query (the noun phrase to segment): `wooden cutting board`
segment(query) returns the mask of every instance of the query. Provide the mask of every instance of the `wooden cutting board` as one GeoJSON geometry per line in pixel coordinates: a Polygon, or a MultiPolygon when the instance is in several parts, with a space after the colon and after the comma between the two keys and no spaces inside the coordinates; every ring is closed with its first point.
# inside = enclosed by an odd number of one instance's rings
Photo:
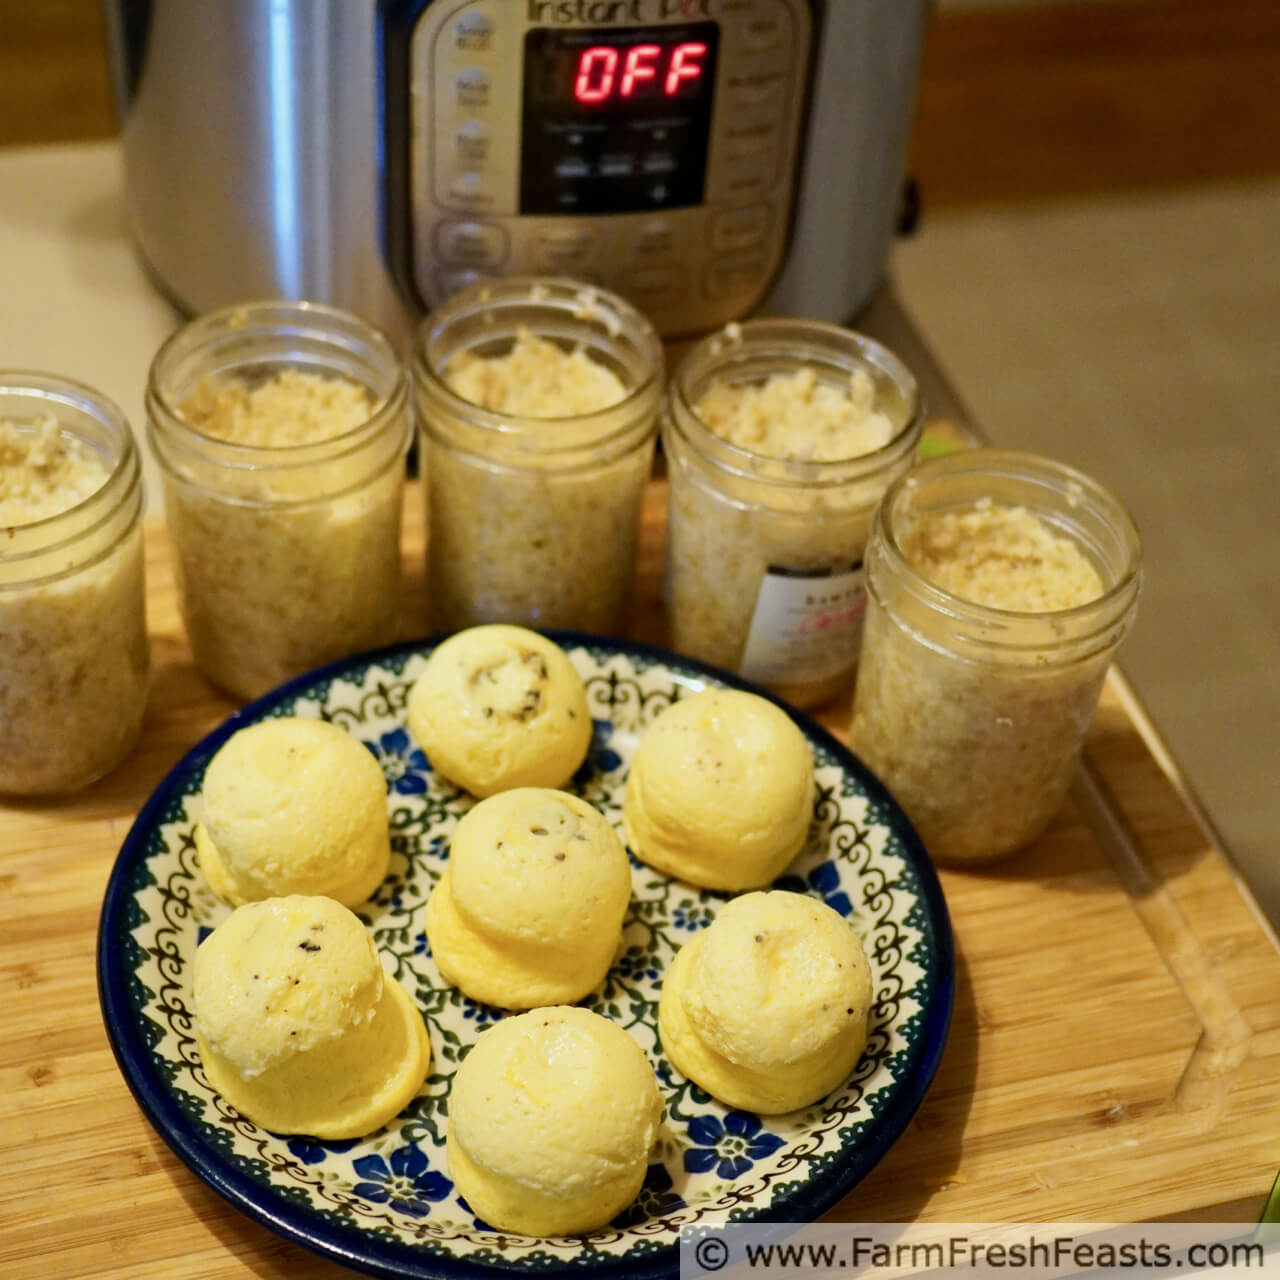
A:
{"type": "MultiPolygon", "coordinates": [[[[1280,1160],[1280,954],[1251,900],[1144,742],[1122,679],[1112,677],[1094,726],[1078,794],[1035,846],[990,870],[942,873],[958,950],[958,988],[950,1040],[932,1091],[907,1131],[872,1175],[829,1216],[845,1220],[1013,1221],[1256,1220],[1280,1160]]],[[[155,680],[143,736],[133,757],[111,776],[69,801],[0,805],[0,1273],[17,1277],[285,1277],[292,1279],[347,1274],[244,1218],[190,1174],[151,1130],[116,1069],[98,1011],[94,954],[98,912],[113,859],[140,805],[181,755],[234,709],[193,670],[179,617],[163,528],[147,530],[147,566],[155,680]]],[[[660,593],[664,492],[658,480],[647,495],[634,635],[662,641],[660,593]]],[[[407,503],[408,636],[424,633],[421,499],[415,491],[407,503]]],[[[848,708],[830,707],[819,717],[843,737],[848,708]]]]}

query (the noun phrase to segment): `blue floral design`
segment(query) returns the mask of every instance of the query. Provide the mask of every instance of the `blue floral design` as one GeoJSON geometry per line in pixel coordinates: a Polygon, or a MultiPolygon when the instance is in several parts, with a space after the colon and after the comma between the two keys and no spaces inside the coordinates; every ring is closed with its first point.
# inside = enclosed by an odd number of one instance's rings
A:
{"type": "Polygon", "coordinates": [[[426,1155],[416,1146],[404,1146],[392,1152],[388,1161],[376,1153],[355,1160],[353,1167],[362,1180],[352,1188],[355,1195],[378,1204],[387,1204],[391,1209],[415,1217],[426,1217],[431,1211],[431,1204],[445,1199],[452,1190],[452,1183],[447,1177],[429,1168],[426,1155]]]}
{"type": "Polygon", "coordinates": [[[841,877],[835,862],[825,862],[810,872],[807,878],[810,885],[821,894],[825,903],[841,915],[847,917],[853,914],[853,907],[850,899],[841,887],[841,877]]]}
{"type": "Polygon", "coordinates": [[[784,1140],[763,1129],[760,1119],[751,1113],[734,1110],[722,1120],[716,1115],[699,1115],[689,1125],[688,1134],[696,1145],[684,1151],[684,1167],[691,1173],[706,1173],[715,1167],[720,1178],[730,1180],[740,1177],[757,1161],[772,1155],[784,1145],[784,1140]]]}
{"type": "Polygon", "coordinates": [[[426,955],[430,954],[429,942],[425,930],[419,930],[414,936],[414,944],[413,951],[415,955],[426,955]]]}
{"type": "MultiPolygon", "coordinates": [[[[399,912],[403,905],[403,885],[398,876],[393,875],[387,878],[371,898],[370,902],[379,907],[399,912]]],[[[372,922],[366,920],[367,924],[372,922]]]]}
{"type": "Polygon", "coordinates": [[[816,891],[827,905],[841,915],[847,917],[853,914],[852,902],[840,886],[840,874],[835,862],[825,862],[808,873],[804,879],[794,875],[781,878],[773,884],[775,889],[803,893],[816,891]]]}
{"type": "Polygon", "coordinates": [[[306,1164],[319,1164],[332,1154],[348,1151],[357,1145],[358,1139],[323,1141],[307,1137],[295,1137],[288,1140],[287,1147],[292,1155],[306,1164]]]}
{"type": "Polygon", "coordinates": [[[465,1212],[471,1215],[474,1226],[480,1231],[495,1232],[498,1230],[479,1217],[468,1203],[464,1197],[458,1196],[458,1203],[465,1212]]]}
{"type": "Polygon", "coordinates": [[[709,925],[713,917],[711,909],[705,905],[686,900],[674,908],[672,920],[675,927],[679,929],[692,932],[700,930],[709,925]]]}
{"type": "Polygon", "coordinates": [[[388,790],[404,795],[421,795],[427,791],[427,781],[424,775],[430,771],[431,766],[424,752],[413,744],[408,734],[404,729],[398,727],[385,733],[374,743],[364,743],[381,767],[387,782],[388,790]]]}
{"type": "Polygon", "coordinates": [[[622,764],[622,757],[608,745],[614,730],[614,724],[610,720],[594,719],[592,737],[586,757],[573,778],[577,785],[584,785],[596,773],[608,774],[620,768],[622,764]]]}
{"type": "Polygon", "coordinates": [[[625,1229],[646,1221],[651,1218],[671,1213],[686,1206],[685,1200],[675,1191],[670,1173],[664,1164],[653,1164],[648,1167],[642,1187],[635,1201],[613,1220],[613,1226],[618,1229],[625,1229]]]}
{"type": "Polygon", "coordinates": [[[464,1019],[474,1020],[478,1028],[500,1020],[503,1016],[503,1012],[496,1008],[472,1000],[468,998],[463,1001],[462,1011],[464,1019]]]}
{"type": "Polygon", "coordinates": [[[641,980],[658,981],[660,973],[649,950],[644,946],[635,945],[630,947],[615,960],[614,971],[617,976],[626,980],[641,980]]]}

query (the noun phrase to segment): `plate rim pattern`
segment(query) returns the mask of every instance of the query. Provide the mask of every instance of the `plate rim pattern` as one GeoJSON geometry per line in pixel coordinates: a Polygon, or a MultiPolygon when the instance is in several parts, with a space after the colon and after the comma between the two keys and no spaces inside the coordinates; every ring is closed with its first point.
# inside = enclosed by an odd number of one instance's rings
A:
{"type": "MultiPolygon", "coordinates": [[[[277,707],[338,679],[379,664],[428,653],[448,636],[438,633],[345,657],[305,672],[238,709],[184,753],[152,791],[131,826],[113,862],[100,913],[96,950],[99,1004],[113,1054],[128,1087],[154,1130],[192,1173],[234,1207],[278,1235],[324,1257],[370,1275],[423,1280],[493,1280],[495,1272],[561,1276],[586,1272],[615,1280],[654,1280],[676,1272],[676,1246],[656,1241],[652,1254],[559,1256],[533,1269],[417,1250],[410,1242],[378,1236],[362,1228],[291,1213],[286,1198],[271,1194],[206,1142],[197,1125],[186,1115],[156,1067],[155,1058],[136,1020],[126,988],[135,976],[121,944],[133,927],[128,919],[134,873],[146,859],[148,842],[174,795],[235,731],[272,714],[277,707]]],[[[849,1155],[787,1199],[785,1217],[767,1208],[752,1217],[756,1221],[797,1221],[799,1212],[814,1220],[841,1200],[876,1166],[908,1126],[931,1086],[948,1038],[955,992],[955,953],[950,918],[935,869],[913,827],[886,788],[854,753],[813,717],[743,678],[648,642],[562,630],[537,629],[566,650],[581,647],[665,667],[671,673],[757,694],[776,704],[798,724],[804,734],[852,773],[869,800],[888,816],[915,878],[930,949],[931,988],[922,994],[917,1039],[909,1055],[909,1072],[898,1082],[891,1104],[876,1116],[849,1155]]]]}

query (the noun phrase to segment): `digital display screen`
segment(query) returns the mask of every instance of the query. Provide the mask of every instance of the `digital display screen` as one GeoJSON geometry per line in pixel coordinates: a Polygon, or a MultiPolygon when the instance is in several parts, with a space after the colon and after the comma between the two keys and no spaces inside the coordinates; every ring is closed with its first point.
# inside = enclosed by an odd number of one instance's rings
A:
{"type": "Polygon", "coordinates": [[[583,49],[577,59],[572,95],[578,103],[592,105],[614,103],[627,99],[657,99],[660,87],[661,97],[688,99],[696,95],[705,73],[706,43],[701,41],[684,41],[666,48],[656,43],[636,44],[624,49],[614,45],[596,45],[583,49]]]}
{"type": "Polygon", "coordinates": [[[525,37],[520,210],[531,214],[631,212],[701,204],[703,197],[719,35],[716,22],[645,28],[566,30],[536,28],[525,37]]]}

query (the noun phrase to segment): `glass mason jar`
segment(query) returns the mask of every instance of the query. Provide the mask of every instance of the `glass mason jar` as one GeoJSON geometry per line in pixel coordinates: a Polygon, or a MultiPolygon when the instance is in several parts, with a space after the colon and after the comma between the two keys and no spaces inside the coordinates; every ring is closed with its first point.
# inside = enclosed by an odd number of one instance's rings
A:
{"type": "MultiPolygon", "coordinates": [[[[1046,827],[1064,800],[1109,662],[1134,618],[1140,586],[1140,539],[1120,502],[1096,482],[1066,465],[1022,452],[973,449],[924,462],[889,489],[877,513],[867,557],[869,605],[851,729],[852,747],[894,793],[937,861],[966,862],[998,857],[1029,843],[1046,827]],[[1072,540],[1101,580],[1102,595],[1076,607],[1019,613],[972,603],[931,584],[906,558],[902,542],[913,522],[930,513],[971,510],[988,502],[1035,515],[1056,537],[1072,540]]],[[[1054,590],[1054,569],[1047,567],[1046,594],[1054,590]]]]}
{"type": "MultiPolygon", "coordinates": [[[[52,419],[62,439],[77,442],[86,458],[101,467],[105,478],[98,488],[64,510],[29,522],[0,527],[0,793],[15,795],[55,794],[80,788],[109,772],[128,754],[137,740],[148,695],[150,666],[145,617],[144,560],[140,522],[142,495],[139,455],[126,418],[114,404],[92,389],[61,378],[29,373],[0,373],[0,422],[22,435],[35,435],[52,419]]],[[[0,499],[6,487],[0,470],[0,499]]]]}
{"type": "Polygon", "coordinates": [[[185,325],[160,348],[152,363],[147,391],[148,433],[164,479],[166,519],[173,546],[180,605],[196,665],[210,681],[238,698],[250,699],[319,664],[391,641],[398,632],[401,603],[400,531],[406,451],[412,434],[404,369],[388,338],[362,320],[336,308],[301,302],[260,302],[214,311],[185,325]],[[226,385],[257,389],[290,371],[362,386],[371,404],[367,419],[328,438],[280,445],[240,444],[201,431],[183,415],[189,398],[226,385]]]}
{"type": "Polygon", "coordinates": [[[617,295],[564,279],[511,278],[474,285],[456,295],[423,322],[413,360],[416,402],[423,433],[429,535],[427,557],[429,604],[434,626],[449,631],[488,621],[609,634],[621,631],[634,578],[641,500],[651,467],[663,377],[663,348],[650,322],[617,295]],[[618,378],[626,397],[609,408],[576,416],[522,417],[479,407],[460,397],[445,383],[450,361],[463,352],[482,358],[506,355],[522,330],[567,350],[579,349],[618,378]]]}
{"type": "Polygon", "coordinates": [[[666,600],[670,635],[674,649],[758,681],[797,705],[816,705],[847,689],[858,658],[865,593],[861,566],[873,510],[889,483],[912,464],[922,428],[922,410],[915,377],[889,350],[863,335],[829,324],[799,319],[760,319],[709,336],[689,351],[672,376],[663,438],[669,465],[666,600]],[[695,406],[712,384],[749,385],[811,367],[820,380],[844,390],[859,369],[872,379],[875,408],[888,417],[895,433],[886,445],[866,454],[836,461],[804,461],[764,456],[721,439],[700,420],[695,406]]]}

